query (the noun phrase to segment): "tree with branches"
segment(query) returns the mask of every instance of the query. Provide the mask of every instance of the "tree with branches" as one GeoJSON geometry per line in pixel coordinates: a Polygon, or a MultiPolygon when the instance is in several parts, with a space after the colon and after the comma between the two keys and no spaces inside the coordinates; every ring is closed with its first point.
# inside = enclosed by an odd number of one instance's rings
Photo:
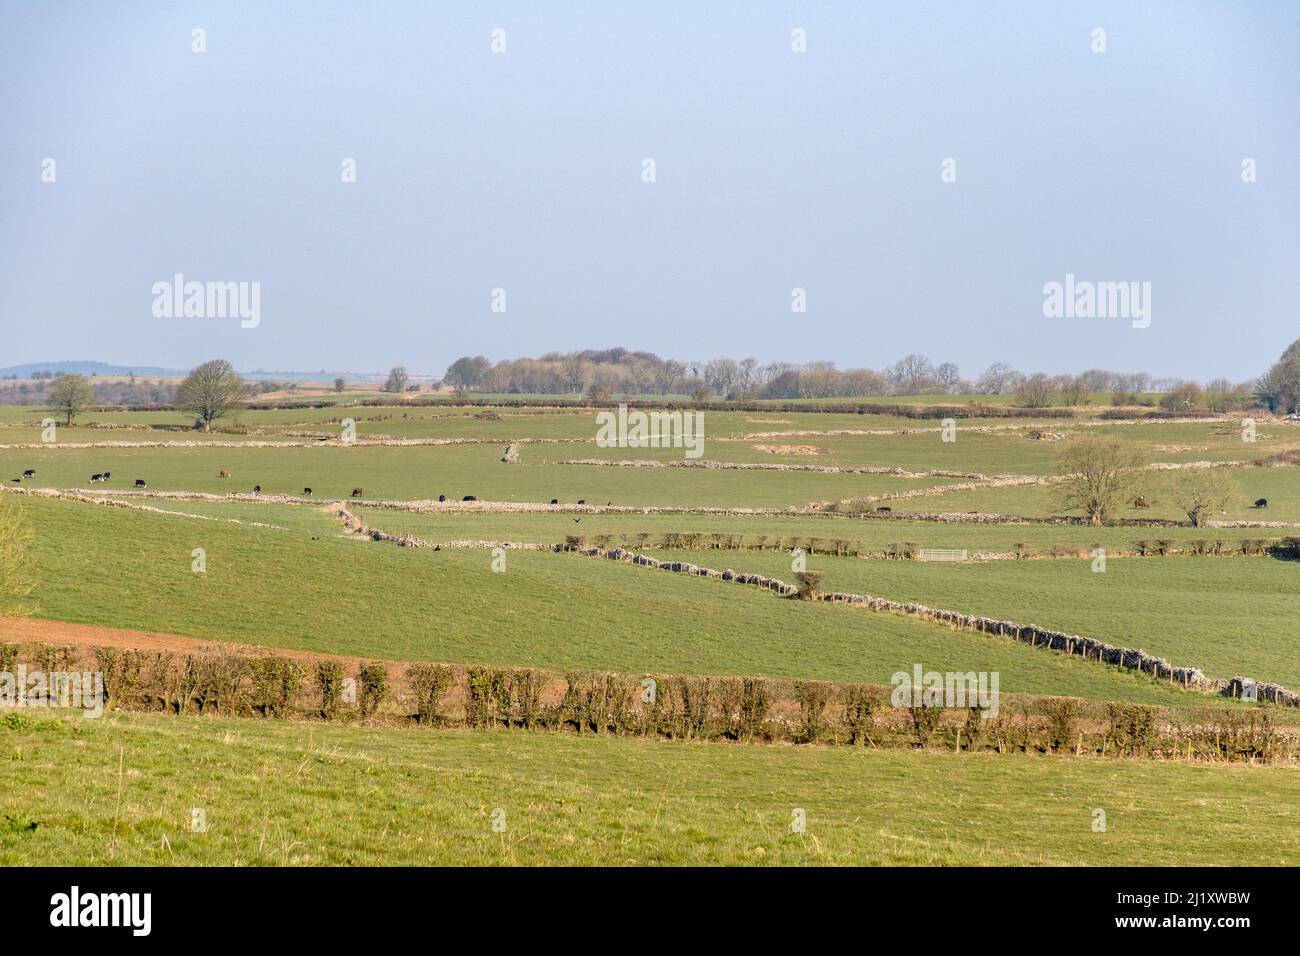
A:
{"type": "Polygon", "coordinates": [[[1137,446],[1117,438],[1105,436],[1087,436],[1069,441],[1060,452],[1057,464],[1065,475],[1058,488],[1058,503],[1064,510],[1082,510],[1091,525],[1103,525],[1111,521],[1124,501],[1134,494],[1142,476],[1143,459],[1137,446]]]}
{"type": "Polygon", "coordinates": [[[177,389],[177,403],[182,409],[195,415],[205,431],[210,431],[212,423],[234,410],[247,395],[247,385],[228,361],[219,359],[207,362],[193,369],[177,389]]]}

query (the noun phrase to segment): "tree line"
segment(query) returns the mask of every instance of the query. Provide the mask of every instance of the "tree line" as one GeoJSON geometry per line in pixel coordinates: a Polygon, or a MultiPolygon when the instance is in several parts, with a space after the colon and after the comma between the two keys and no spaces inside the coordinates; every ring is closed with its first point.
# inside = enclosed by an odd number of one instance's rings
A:
{"type": "MultiPolygon", "coordinates": [[[[650,352],[613,349],[547,353],[538,358],[505,359],[494,363],[483,356],[463,356],[450,364],[442,382],[459,390],[501,394],[583,394],[599,400],[612,395],[687,395],[699,401],[715,398],[733,400],[935,395],[1010,396],[1022,407],[1075,406],[1088,404],[1094,395],[1106,395],[1114,405],[1160,405],[1168,410],[1223,412],[1246,407],[1259,396],[1259,383],[1232,382],[1222,377],[1204,384],[1171,378],[1158,379],[1145,372],[1125,373],[1093,368],[1076,374],[1023,373],[1004,362],[995,362],[974,378],[964,378],[955,362],[935,363],[925,355],[911,354],[879,370],[869,368],[839,369],[832,361],[759,363],[755,358],[718,358],[706,362],[664,359],[650,352]]],[[[1300,393],[1300,348],[1290,370],[1296,393],[1300,393]]]]}

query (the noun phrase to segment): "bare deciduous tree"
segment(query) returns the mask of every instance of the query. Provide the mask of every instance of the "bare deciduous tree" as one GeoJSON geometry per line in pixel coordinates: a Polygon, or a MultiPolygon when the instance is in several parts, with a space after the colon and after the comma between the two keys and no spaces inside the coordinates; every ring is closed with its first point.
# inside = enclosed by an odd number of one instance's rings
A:
{"type": "Polygon", "coordinates": [[[183,409],[197,416],[205,431],[210,430],[212,423],[236,408],[247,393],[247,385],[227,360],[212,360],[195,368],[182,382],[177,391],[177,404],[183,409]]]}
{"type": "Polygon", "coordinates": [[[1041,408],[1050,405],[1054,389],[1052,382],[1045,373],[1036,373],[1022,379],[1018,385],[1016,392],[1015,404],[1020,407],[1035,408],[1041,408]]]}
{"type": "Polygon", "coordinates": [[[978,380],[976,386],[977,391],[987,394],[1003,394],[1011,390],[1018,374],[1011,366],[1003,362],[996,362],[988,367],[978,380]]]}
{"type": "Polygon", "coordinates": [[[50,393],[51,408],[65,416],[65,424],[72,425],[75,419],[94,399],[94,394],[88,379],[80,374],[67,374],[59,377],[50,393]]]}
{"type": "Polygon", "coordinates": [[[1082,510],[1092,525],[1106,524],[1113,518],[1124,500],[1131,496],[1140,481],[1143,461],[1138,447],[1118,438],[1102,436],[1087,436],[1070,440],[1059,454],[1058,465],[1067,477],[1059,486],[1058,503],[1066,510],[1082,510]]]}
{"type": "Polygon", "coordinates": [[[1236,484],[1225,467],[1185,469],[1177,474],[1174,481],[1173,501],[1188,517],[1194,527],[1201,527],[1208,516],[1218,511],[1224,510],[1237,493],[1236,484]]]}
{"type": "Polygon", "coordinates": [[[404,366],[399,365],[393,367],[390,372],[384,387],[384,391],[399,394],[405,391],[409,378],[409,374],[404,366]]]}

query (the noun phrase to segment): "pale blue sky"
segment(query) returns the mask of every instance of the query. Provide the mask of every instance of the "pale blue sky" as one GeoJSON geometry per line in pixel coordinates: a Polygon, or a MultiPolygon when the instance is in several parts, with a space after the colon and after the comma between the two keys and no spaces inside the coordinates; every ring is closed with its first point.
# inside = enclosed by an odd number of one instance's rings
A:
{"type": "Polygon", "coordinates": [[[61,3],[0,1],[0,365],[68,358],[182,367],[219,355],[241,368],[374,370],[399,362],[433,373],[464,352],[503,357],[617,344],[690,360],[726,355],[879,367],[912,350],[955,362],[971,377],[994,359],[1051,373],[1095,366],[1201,378],[1257,375],[1300,330],[1300,3],[663,2],[61,3]],[[150,286],[178,271],[192,279],[261,281],[261,327],[242,330],[236,320],[154,319],[150,286]],[[1043,318],[1041,286],[1069,272],[1086,279],[1151,281],[1153,324],[1140,330],[1121,320],[1043,318]],[[807,289],[809,313],[790,313],[791,288],[807,289]],[[356,158],[359,182],[340,183],[342,158],[356,158]],[[488,311],[493,287],[507,289],[507,313],[488,311]],[[206,28],[208,52],[191,53],[191,28],[206,28]],[[1241,183],[1242,158],[1258,161],[1258,183],[1241,183]],[[509,53],[490,52],[493,28],[505,28],[509,53]],[[790,51],[792,28],[807,30],[807,54],[790,51]],[[656,159],[658,182],[640,182],[642,158],[656,159]],[[940,182],[943,158],[957,159],[957,183],[940,182]],[[1107,53],[1090,52],[1092,28],[1106,29],[1107,53]],[[44,158],[57,160],[57,182],[40,182],[44,158]]]}

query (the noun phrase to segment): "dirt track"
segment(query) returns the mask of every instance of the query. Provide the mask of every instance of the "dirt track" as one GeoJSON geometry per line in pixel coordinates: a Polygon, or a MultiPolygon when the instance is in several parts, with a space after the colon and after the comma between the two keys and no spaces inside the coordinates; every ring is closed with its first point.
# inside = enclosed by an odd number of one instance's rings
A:
{"type": "Polygon", "coordinates": [[[32,618],[0,617],[0,643],[41,643],[87,647],[93,646],[174,651],[212,650],[216,649],[262,655],[270,653],[295,659],[316,661],[325,659],[354,660],[358,658],[232,643],[186,636],[32,618]]]}

